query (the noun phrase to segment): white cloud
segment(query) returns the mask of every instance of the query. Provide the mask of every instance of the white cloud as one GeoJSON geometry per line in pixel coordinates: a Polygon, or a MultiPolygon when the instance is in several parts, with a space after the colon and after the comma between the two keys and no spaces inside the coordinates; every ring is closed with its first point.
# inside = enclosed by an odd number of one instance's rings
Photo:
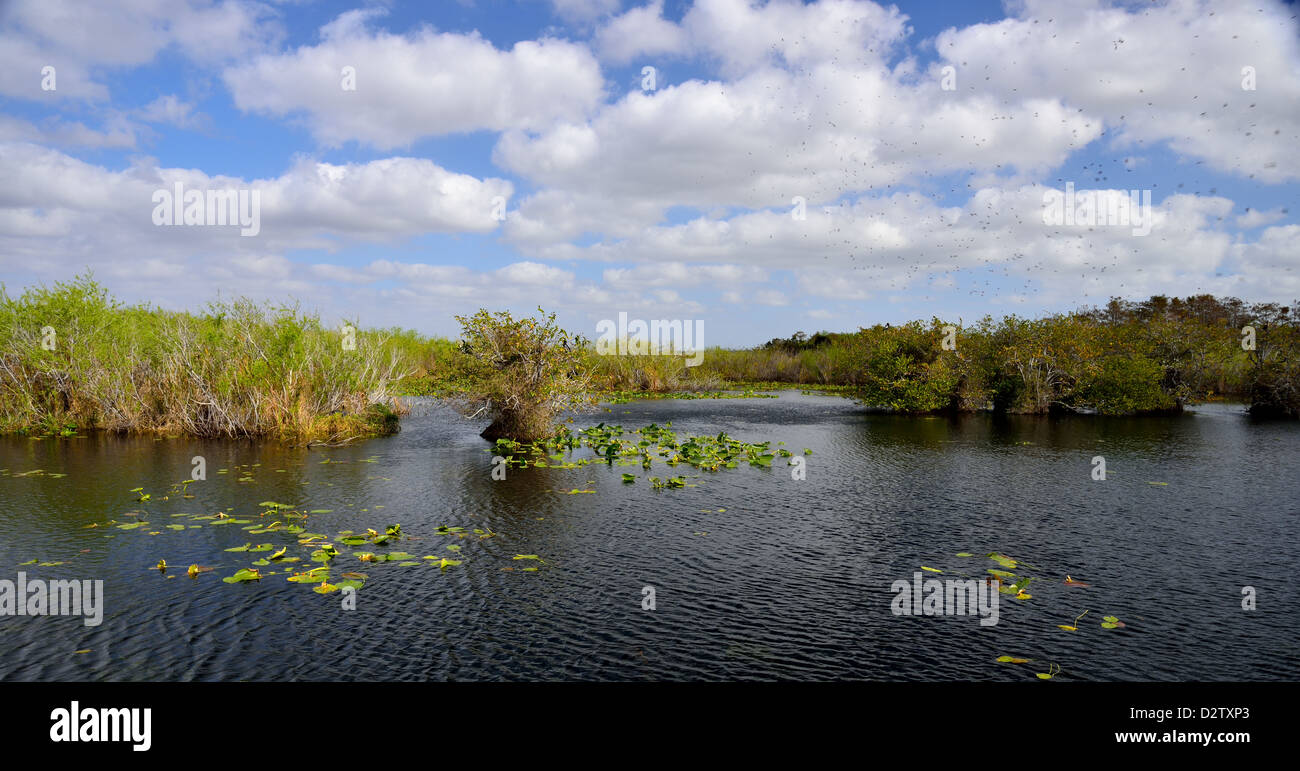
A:
{"type": "Polygon", "coordinates": [[[239,109],[280,117],[301,116],[320,143],[338,145],[353,139],[385,150],[409,144],[422,137],[483,130],[543,129],[556,120],[581,120],[600,101],[603,83],[598,63],[585,46],[558,40],[522,41],[503,52],[477,34],[439,33],[427,28],[403,36],[368,29],[367,25],[382,9],[347,12],[321,30],[321,43],[281,54],[268,54],[226,70],[223,76],[239,109]],[[355,68],[355,90],[343,90],[343,67],[355,68]]]}
{"type": "Polygon", "coordinates": [[[208,116],[196,112],[194,104],[183,100],[173,94],[159,96],[139,111],[139,118],[147,122],[164,124],[186,129],[195,128],[205,125],[210,122],[208,116]]]}
{"type": "Polygon", "coordinates": [[[109,90],[98,78],[103,68],[126,69],[149,63],[164,49],[173,49],[186,58],[206,63],[242,58],[279,40],[284,32],[270,7],[258,2],[193,0],[124,0],[112,3],[87,3],[76,0],[10,0],[0,18],[0,94],[44,102],[65,99],[107,100],[109,90]],[[40,69],[47,65],[55,67],[56,90],[42,91],[40,69]]]}
{"type": "Polygon", "coordinates": [[[931,69],[947,64],[957,67],[957,91],[996,94],[1000,99],[1059,98],[1107,128],[1118,147],[1137,149],[1165,141],[1177,152],[1206,160],[1218,170],[1271,183],[1300,179],[1300,157],[1293,151],[1300,134],[1295,106],[1300,100],[1300,34],[1292,9],[1275,2],[1243,3],[1182,0],[1124,8],[1084,7],[1067,13],[1048,0],[1024,0],[1014,18],[947,31],[937,37],[934,50],[945,60],[931,69]],[[1245,66],[1255,70],[1256,90],[1243,90],[1245,66]]]}
{"type": "Polygon", "coordinates": [[[334,248],[349,240],[387,241],[433,232],[491,232],[500,225],[491,215],[494,197],[508,198],[513,190],[509,182],[452,173],[424,159],[388,158],[361,164],[334,165],[303,158],[281,176],[263,180],[210,176],[196,170],[157,167],[150,159],[140,159],[130,168],[114,172],[46,148],[22,143],[0,143],[0,176],[14,183],[0,192],[0,211],[8,212],[12,226],[49,232],[46,239],[21,238],[0,228],[0,242],[19,254],[44,254],[99,245],[102,255],[86,250],[94,261],[144,254],[166,256],[253,251],[264,253],[295,248],[334,248]],[[186,190],[241,189],[258,191],[261,198],[261,233],[255,238],[242,238],[235,227],[158,227],[152,223],[155,190],[172,191],[178,182],[186,190]]]}
{"type": "Polygon", "coordinates": [[[1286,216],[1285,210],[1280,207],[1266,211],[1251,209],[1236,218],[1237,225],[1244,229],[1250,229],[1278,222],[1286,216]]]}
{"type": "Polygon", "coordinates": [[[675,24],[663,18],[663,0],[655,0],[647,5],[631,9],[607,22],[598,32],[595,38],[595,46],[603,59],[618,64],[624,64],[639,58],[683,54],[689,49],[689,39],[685,31],[675,24]]]}

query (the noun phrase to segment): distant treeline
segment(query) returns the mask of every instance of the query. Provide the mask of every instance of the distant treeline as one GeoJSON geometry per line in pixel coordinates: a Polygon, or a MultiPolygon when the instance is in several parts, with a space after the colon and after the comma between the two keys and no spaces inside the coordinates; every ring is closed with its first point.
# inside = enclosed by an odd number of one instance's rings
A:
{"type": "Polygon", "coordinates": [[[796,334],[749,350],[708,349],[701,367],[688,368],[668,357],[592,357],[590,365],[607,387],[640,390],[713,389],[726,384],[761,382],[830,385],[848,387],[868,404],[903,412],[971,411],[988,410],[1023,413],[1076,412],[1135,414],[1179,411],[1186,404],[1227,397],[1247,401],[1255,414],[1300,417],[1300,305],[1250,304],[1238,299],[1202,295],[1180,299],[1157,296],[1137,303],[1113,298],[1106,306],[1036,319],[986,317],[969,327],[937,319],[900,325],[877,325],[851,333],[796,334]]]}

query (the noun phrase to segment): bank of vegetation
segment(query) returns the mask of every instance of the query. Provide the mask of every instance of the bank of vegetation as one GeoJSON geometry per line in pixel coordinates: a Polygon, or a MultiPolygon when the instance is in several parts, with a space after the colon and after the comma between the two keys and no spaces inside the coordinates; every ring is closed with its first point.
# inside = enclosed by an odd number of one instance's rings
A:
{"type": "Polygon", "coordinates": [[[13,298],[0,287],[0,431],[68,435],[86,429],[215,437],[271,437],[334,443],[397,431],[400,404],[396,399],[398,381],[411,371],[408,362],[428,345],[412,332],[356,330],[355,343],[294,306],[270,307],[243,300],[211,304],[204,313],[173,312],[145,305],[123,305],[87,276],[49,288],[32,288],[13,298]]]}
{"type": "Polygon", "coordinates": [[[602,398],[792,386],[848,393],[870,406],[905,413],[992,411],[1018,413],[1086,412],[1113,415],[1177,412],[1186,405],[1221,398],[1245,401],[1255,415],[1300,417],[1300,305],[1252,304],[1207,296],[1110,302],[1107,306],[1035,319],[988,317],[969,325],[941,320],[874,326],[849,333],[797,334],[747,350],[707,349],[699,367],[676,355],[599,356],[590,341],[559,328],[554,315],[517,318],[503,312],[460,317],[460,340],[428,338],[407,330],[355,330],[353,339],[293,306],[266,306],[243,300],[212,304],[201,314],[119,304],[88,276],[11,297],[0,289],[0,432],[68,433],[86,429],[225,437],[262,436],[329,442],[396,432],[404,395],[449,397],[489,424],[485,437],[534,441],[549,435],[558,412],[602,398]]]}
{"type": "Polygon", "coordinates": [[[708,349],[699,367],[689,368],[677,357],[591,357],[596,378],[611,387],[644,390],[713,390],[721,384],[791,384],[844,390],[872,406],[907,413],[989,410],[1012,413],[1088,412],[1113,415],[1177,412],[1187,405],[1221,398],[1247,402],[1253,414],[1300,417],[1300,305],[1252,304],[1205,295],[1181,299],[1158,296],[1137,303],[1115,299],[1105,306],[1036,319],[987,317],[971,325],[937,319],[900,325],[877,325],[850,333],[799,334],[746,350],[708,349]]]}

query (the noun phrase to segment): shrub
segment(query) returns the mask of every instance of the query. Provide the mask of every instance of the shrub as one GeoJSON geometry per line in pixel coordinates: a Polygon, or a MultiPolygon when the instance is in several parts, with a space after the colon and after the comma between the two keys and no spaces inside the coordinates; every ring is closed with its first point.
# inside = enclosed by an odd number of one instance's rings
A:
{"type": "Polygon", "coordinates": [[[463,328],[462,347],[473,388],[466,401],[491,415],[492,422],[481,435],[489,439],[508,438],[520,441],[536,441],[551,435],[553,418],[559,410],[589,401],[588,376],[583,360],[583,349],[588,345],[584,337],[569,334],[555,324],[555,314],[534,318],[514,319],[508,311],[493,313],[482,309],[472,316],[456,316],[463,328]]]}

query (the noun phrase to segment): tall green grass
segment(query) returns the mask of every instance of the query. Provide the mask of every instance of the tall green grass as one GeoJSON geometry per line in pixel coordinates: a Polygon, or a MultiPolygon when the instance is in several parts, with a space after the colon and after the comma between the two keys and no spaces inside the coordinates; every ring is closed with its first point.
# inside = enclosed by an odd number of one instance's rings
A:
{"type": "Polygon", "coordinates": [[[398,382],[419,369],[416,338],[391,331],[355,331],[355,350],[346,350],[343,334],[293,306],[263,306],[247,300],[211,304],[203,314],[166,311],[146,305],[123,305],[88,276],[50,287],[31,288],[15,299],[0,289],[0,431],[55,432],[86,428],[126,432],[180,433],[217,437],[271,436],[333,442],[396,431],[402,406],[395,396],[398,382]]]}

